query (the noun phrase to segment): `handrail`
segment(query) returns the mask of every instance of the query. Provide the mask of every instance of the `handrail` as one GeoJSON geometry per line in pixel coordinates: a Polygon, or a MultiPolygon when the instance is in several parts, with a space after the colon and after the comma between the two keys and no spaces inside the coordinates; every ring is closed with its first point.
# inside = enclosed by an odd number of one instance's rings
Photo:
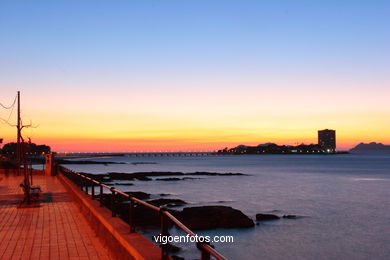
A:
{"type": "MultiPolygon", "coordinates": [[[[92,185],[92,199],[96,198],[95,197],[95,190],[94,188],[95,184],[100,187],[100,196],[103,194],[103,188],[110,190],[112,194],[111,199],[111,206],[112,216],[115,217],[116,213],[114,212],[115,204],[115,194],[118,194],[126,198],[130,201],[130,210],[129,219],[130,231],[131,233],[135,232],[135,227],[133,219],[134,206],[134,202],[144,206],[153,210],[159,213],[161,217],[161,235],[168,234],[168,227],[166,221],[168,219],[177,227],[187,234],[192,237],[196,237],[196,234],[192,231],[169,212],[163,207],[157,207],[149,203],[134,197],[119,190],[113,187],[111,187],[105,184],[87,176],[67,168],[63,166],[60,166],[61,172],[64,173],[70,173],[79,177],[83,180],[89,181],[92,185]]],[[[205,242],[197,242],[196,244],[197,248],[201,251],[201,260],[209,260],[211,255],[218,260],[226,260],[227,258],[222,255],[209,244],[205,242]]],[[[161,245],[161,259],[168,259],[168,249],[167,245],[161,245]]],[[[85,190],[88,195],[88,185],[89,184],[85,183],[85,190]]],[[[102,207],[102,201],[101,197],[100,198],[100,204],[102,207]]],[[[83,189],[83,183],[81,183],[81,189],[83,189]]]]}

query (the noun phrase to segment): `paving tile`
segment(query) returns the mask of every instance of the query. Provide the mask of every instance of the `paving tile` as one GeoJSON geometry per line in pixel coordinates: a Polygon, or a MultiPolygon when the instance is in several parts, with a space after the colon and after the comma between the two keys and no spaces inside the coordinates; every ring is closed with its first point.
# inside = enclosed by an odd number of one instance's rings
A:
{"type": "Polygon", "coordinates": [[[42,190],[41,198],[30,205],[25,205],[20,203],[23,199],[23,193],[19,186],[23,179],[22,176],[16,176],[9,174],[8,176],[2,175],[0,182],[0,242],[0,259],[96,259],[115,259],[110,251],[101,243],[96,235],[80,212],[79,208],[66,191],[64,187],[59,180],[55,177],[43,175],[35,175],[33,178],[34,185],[40,185],[42,190]]]}

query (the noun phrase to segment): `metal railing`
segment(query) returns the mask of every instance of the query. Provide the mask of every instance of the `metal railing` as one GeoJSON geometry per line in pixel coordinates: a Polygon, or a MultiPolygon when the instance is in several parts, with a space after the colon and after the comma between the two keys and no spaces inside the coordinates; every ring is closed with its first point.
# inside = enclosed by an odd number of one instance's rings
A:
{"type": "MultiPolygon", "coordinates": [[[[98,198],[100,202],[100,206],[103,206],[104,188],[111,191],[110,202],[110,209],[112,213],[112,217],[116,217],[116,196],[119,195],[126,199],[129,203],[128,209],[129,211],[128,218],[129,230],[130,234],[135,232],[135,203],[142,205],[158,213],[160,217],[160,230],[162,236],[166,236],[169,235],[168,228],[168,221],[170,221],[178,228],[190,236],[196,238],[196,234],[187,227],[163,207],[157,207],[114,188],[107,185],[94,179],[84,175],[62,166],[59,167],[61,173],[80,186],[81,190],[85,190],[86,194],[89,194],[89,186],[91,189],[91,196],[93,200],[98,198]],[[99,194],[95,194],[95,186],[100,187],[99,194]]],[[[196,242],[196,246],[201,252],[201,260],[209,260],[211,256],[218,260],[226,260],[226,258],[216,250],[209,243],[203,242],[196,242]]],[[[169,259],[169,243],[159,245],[161,248],[161,259],[169,259]]]]}

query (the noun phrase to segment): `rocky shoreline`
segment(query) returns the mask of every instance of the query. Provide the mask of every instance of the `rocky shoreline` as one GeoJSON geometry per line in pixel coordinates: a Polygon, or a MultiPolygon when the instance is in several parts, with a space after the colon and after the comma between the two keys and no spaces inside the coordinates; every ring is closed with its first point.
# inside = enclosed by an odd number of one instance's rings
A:
{"type": "Polygon", "coordinates": [[[136,180],[141,181],[150,181],[154,180],[161,181],[174,181],[185,180],[198,179],[202,176],[247,176],[247,174],[239,173],[227,173],[205,172],[189,172],[191,173],[177,172],[154,171],[150,172],[139,172],[129,173],[115,172],[111,172],[104,174],[95,174],[80,172],[83,174],[96,180],[100,182],[113,182],[117,180],[127,180],[132,181],[136,180]],[[165,177],[163,178],[157,178],[153,179],[150,177],[165,177]]]}
{"type": "MultiPolygon", "coordinates": [[[[163,207],[178,219],[191,230],[207,230],[219,228],[247,228],[254,227],[255,225],[254,221],[239,210],[233,208],[228,206],[209,206],[185,207],[181,210],[174,209],[172,208],[184,206],[188,203],[180,199],[161,198],[157,199],[150,199],[151,195],[143,192],[124,192],[127,194],[147,202],[158,207],[163,207]]],[[[160,227],[160,217],[158,213],[142,205],[136,205],[134,212],[134,224],[139,227],[158,228],[160,227]]],[[[125,198],[117,197],[117,207],[114,209],[117,215],[127,222],[129,217],[129,205],[125,198]]],[[[102,201],[106,207],[110,208],[111,204],[111,194],[103,194],[102,201]]]]}
{"type": "MultiPolygon", "coordinates": [[[[170,194],[150,194],[140,191],[127,191],[126,194],[145,201],[157,207],[163,207],[181,221],[185,225],[192,230],[208,230],[220,228],[250,228],[255,226],[256,221],[261,221],[276,220],[282,218],[292,219],[297,217],[294,215],[285,215],[280,217],[275,215],[260,213],[256,214],[255,221],[254,220],[239,210],[229,206],[215,205],[185,207],[188,203],[178,198],[169,198],[170,194]]],[[[195,172],[186,173],[182,172],[156,171],[151,172],[137,172],[131,173],[109,172],[105,174],[101,174],[81,173],[100,182],[108,184],[121,185],[135,185],[131,182],[126,182],[120,183],[116,181],[175,181],[196,179],[200,176],[246,176],[246,174],[240,173],[195,172]],[[154,179],[150,177],[159,177],[154,179]]],[[[134,212],[134,225],[141,227],[159,228],[160,224],[160,217],[158,213],[142,205],[136,205],[134,212]]],[[[114,209],[117,215],[127,222],[129,217],[129,203],[124,197],[116,196],[116,208],[114,209]]],[[[111,194],[103,194],[101,198],[103,204],[110,209],[111,206],[111,194]]]]}
{"type": "MultiPolygon", "coordinates": [[[[300,218],[295,215],[288,215],[278,216],[273,214],[261,213],[256,214],[255,218],[246,215],[241,211],[230,206],[218,205],[188,206],[187,202],[179,198],[170,198],[171,194],[159,193],[161,194],[151,194],[136,190],[124,192],[127,194],[157,207],[163,207],[191,230],[212,230],[220,228],[225,229],[241,229],[252,228],[264,221],[275,221],[281,219],[293,219],[300,218]]],[[[152,172],[138,172],[130,173],[110,172],[103,174],[99,174],[81,173],[107,185],[134,185],[134,183],[129,181],[178,181],[198,179],[203,176],[219,176],[223,177],[236,176],[244,176],[247,174],[237,173],[197,172],[183,173],[185,172],[159,172],[156,171],[152,172]],[[128,182],[117,182],[119,181],[126,181],[128,182]]],[[[142,229],[160,230],[161,221],[159,213],[145,206],[135,203],[133,214],[133,222],[137,230],[142,229]]],[[[117,216],[127,222],[129,221],[129,202],[125,197],[116,195],[115,200],[116,201],[114,210],[117,216]]],[[[111,194],[104,194],[97,196],[104,206],[111,209],[111,194]]],[[[177,252],[182,249],[174,245],[170,245],[170,251],[177,252]]],[[[172,228],[173,224],[168,221],[168,225],[172,228]]],[[[178,257],[174,259],[184,259],[178,257]]]]}
{"type": "MultiPolygon", "coordinates": [[[[124,193],[145,201],[150,204],[159,207],[163,207],[178,219],[191,230],[210,230],[220,228],[228,229],[243,228],[250,228],[255,226],[255,221],[241,211],[229,206],[213,205],[189,207],[185,207],[180,210],[174,208],[178,207],[182,207],[188,204],[186,202],[180,199],[165,198],[151,199],[152,195],[144,192],[136,191],[124,193]]],[[[135,225],[139,227],[156,228],[160,228],[160,217],[158,213],[142,205],[135,205],[134,218],[135,225]]],[[[120,216],[123,220],[127,222],[129,217],[129,205],[125,198],[121,197],[116,197],[117,205],[115,209],[116,214],[120,216]]],[[[258,213],[255,218],[258,222],[283,219],[296,219],[300,217],[294,215],[287,215],[279,216],[272,214],[258,213]]],[[[103,204],[110,209],[111,203],[111,194],[104,194],[102,199],[103,204]]]]}

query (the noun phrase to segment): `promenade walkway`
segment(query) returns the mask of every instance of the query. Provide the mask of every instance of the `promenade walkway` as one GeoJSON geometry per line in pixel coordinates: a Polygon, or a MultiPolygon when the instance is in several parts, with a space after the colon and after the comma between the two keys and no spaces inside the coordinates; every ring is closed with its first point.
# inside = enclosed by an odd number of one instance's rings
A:
{"type": "Polygon", "coordinates": [[[101,242],[82,215],[73,199],[67,192],[61,182],[55,177],[43,175],[34,175],[32,184],[41,186],[42,192],[39,200],[30,205],[23,205],[19,203],[23,200],[23,193],[19,185],[23,180],[21,176],[0,174],[0,259],[89,259],[93,260],[102,259],[114,259],[113,255],[101,242]]]}

